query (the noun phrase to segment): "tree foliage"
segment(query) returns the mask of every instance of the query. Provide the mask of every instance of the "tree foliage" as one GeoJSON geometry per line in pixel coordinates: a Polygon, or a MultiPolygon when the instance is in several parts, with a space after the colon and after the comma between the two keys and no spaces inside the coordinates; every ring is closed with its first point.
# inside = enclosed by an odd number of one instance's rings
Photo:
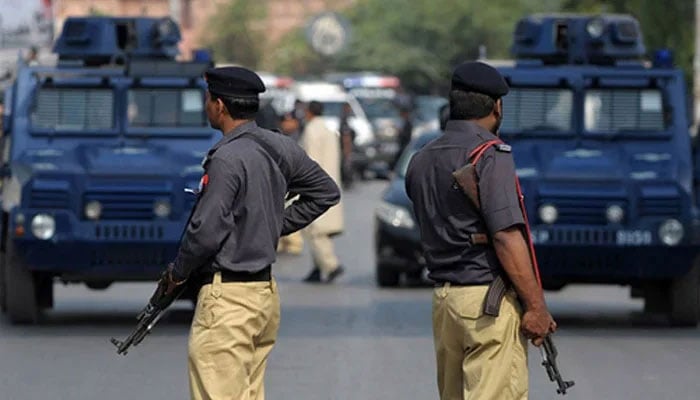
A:
{"type": "MultiPolygon", "coordinates": [[[[528,0],[516,2],[509,0],[493,0],[489,2],[474,2],[459,0],[413,0],[409,4],[402,0],[360,0],[345,13],[352,26],[352,40],[347,50],[333,60],[324,60],[298,41],[292,47],[296,49],[293,58],[277,58],[277,65],[287,72],[295,73],[300,71],[300,60],[310,60],[316,62],[317,69],[362,70],[373,70],[397,75],[417,89],[442,86],[446,85],[452,68],[460,62],[478,57],[480,46],[484,46],[490,58],[503,58],[508,56],[511,35],[518,17],[531,12],[559,9],[561,0],[528,0]]],[[[284,53],[288,51],[284,45],[277,48],[284,53]]]]}
{"type": "Polygon", "coordinates": [[[232,0],[211,18],[203,40],[213,51],[214,56],[217,62],[235,63],[251,68],[258,68],[265,47],[264,20],[266,16],[267,7],[265,2],[257,0],[232,0]]]}

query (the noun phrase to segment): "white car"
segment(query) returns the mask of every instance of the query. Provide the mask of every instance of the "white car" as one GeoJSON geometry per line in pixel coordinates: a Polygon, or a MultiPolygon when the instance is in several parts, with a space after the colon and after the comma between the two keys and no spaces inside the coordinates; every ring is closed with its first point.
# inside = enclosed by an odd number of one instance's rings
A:
{"type": "Polygon", "coordinates": [[[352,113],[348,120],[350,127],[355,131],[356,135],[354,142],[356,146],[364,147],[373,143],[375,138],[372,127],[357,99],[351,94],[345,92],[341,86],[325,82],[297,82],[293,84],[291,89],[296,99],[306,103],[313,101],[317,101],[323,104],[324,107],[323,118],[331,130],[338,132],[340,124],[340,117],[345,103],[350,106],[352,113]]]}

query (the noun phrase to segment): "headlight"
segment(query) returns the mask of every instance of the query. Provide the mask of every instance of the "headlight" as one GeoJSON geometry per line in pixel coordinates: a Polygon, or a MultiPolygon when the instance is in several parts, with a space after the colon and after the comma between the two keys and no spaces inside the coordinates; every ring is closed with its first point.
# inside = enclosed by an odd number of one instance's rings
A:
{"type": "Polygon", "coordinates": [[[89,219],[94,220],[96,220],[100,218],[102,211],[102,206],[100,202],[98,201],[91,201],[86,204],[84,211],[85,216],[89,219]]]}
{"type": "Polygon", "coordinates": [[[606,212],[606,216],[607,220],[611,223],[617,223],[621,222],[624,218],[624,210],[621,206],[617,205],[612,205],[607,208],[606,212]]]}
{"type": "Polygon", "coordinates": [[[605,28],[605,22],[600,18],[594,18],[587,23],[586,30],[592,39],[599,39],[603,35],[605,28]]]}
{"type": "Polygon", "coordinates": [[[674,246],[679,244],[683,238],[684,234],[684,229],[682,224],[678,221],[674,219],[669,219],[660,225],[658,233],[659,235],[659,239],[665,244],[669,246],[674,246]]]}
{"type": "Polygon", "coordinates": [[[38,214],[32,219],[31,226],[31,231],[35,237],[43,240],[47,240],[53,237],[55,233],[55,221],[53,217],[49,215],[45,214],[38,214]]]}
{"type": "Polygon", "coordinates": [[[558,215],[558,211],[555,206],[549,204],[545,204],[540,207],[538,211],[539,217],[541,221],[547,224],[552,224],[557,221],[558,215]]]}
{"type": "Polygon", "coordinates": [[[403,207],[391,204],[383,201],[376,209],[376,215],[381,221],[398,228],[411,229],[415,227],[415,223],[409,211],[403,207]]]}
{"type": "Polygon", "coordinates": [[[156,216],[160,218],[165,218],[169,216],[171,212],[171,205],[169,201],[165,200],[159,200],[154,203],[153,211],[156,216]]]}

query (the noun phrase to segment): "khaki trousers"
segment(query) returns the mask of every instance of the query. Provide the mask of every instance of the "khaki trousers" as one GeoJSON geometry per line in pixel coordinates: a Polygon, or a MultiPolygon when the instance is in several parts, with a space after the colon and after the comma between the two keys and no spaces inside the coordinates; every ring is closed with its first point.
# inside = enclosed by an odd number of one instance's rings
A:
{"type": "Polygon", "coordinates": [[[288,235],[280,237],[278,247],[278,251],[284,252],[288,252],[294,254],[300,254],[303,250],[303,244],[304,246],[303,238],[301,232],[297,231],[288,235]]]}
{"type": "Polygon", "coordinates": [[[264,400],[264,376],[267,358],[275,343],[280,321],[280,301],[275,280],[264,282],[241,282],[221,283],[221,274],[217,272],[211,284],[204,285],[200,290],[191,328],[188,350],[190,394],[192,400],[264,400]]]}
{"type": "Polygon", "coordinates": [[[511,291],[504,297],[498,318],[481,314],[488,286],[451,286],[447,284],[434,289],[433,302],[433,328],[438,372],[437,377],[440,400],[526,400],[528,393],[527,342],[520,332],[521,309],[515,294],[511,291]]]}
{"type": "Polygon", "coordinates": [[[322,273],[325,275],[335,270],[339,265],[339,261],[335,253],[333,240],[328,234],[318,234],[306,229],[303,231],[304,237],[309,243],[311,253],[315,267],[318,266],[322,273]]]}

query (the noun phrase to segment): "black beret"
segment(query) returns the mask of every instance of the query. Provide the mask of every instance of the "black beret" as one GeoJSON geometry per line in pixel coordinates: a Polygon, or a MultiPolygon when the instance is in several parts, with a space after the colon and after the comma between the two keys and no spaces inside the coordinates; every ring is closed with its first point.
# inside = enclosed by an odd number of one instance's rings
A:
{"type": "Polygon", "coordinates": [[[222,67],[218,68],[210,68],[205,73],[205,78],[208,84],[208,88],[210,92],[223,96],[238,97],[246,97],[257,98],[259,93],[264,92],[266,89],[260,77],[254,72],[245,68],[239,67],[222,67]]]}
{"type": "Polygon", "coordinates": [[[505,96],[509,90],[507,83],[499,72],[491,66],[482,62],[473,61],[475,62],[466,62],[458,66],[454,71],[452,77],[452,88],[484,94],[494,98],[499,98],[505,96]]]}

